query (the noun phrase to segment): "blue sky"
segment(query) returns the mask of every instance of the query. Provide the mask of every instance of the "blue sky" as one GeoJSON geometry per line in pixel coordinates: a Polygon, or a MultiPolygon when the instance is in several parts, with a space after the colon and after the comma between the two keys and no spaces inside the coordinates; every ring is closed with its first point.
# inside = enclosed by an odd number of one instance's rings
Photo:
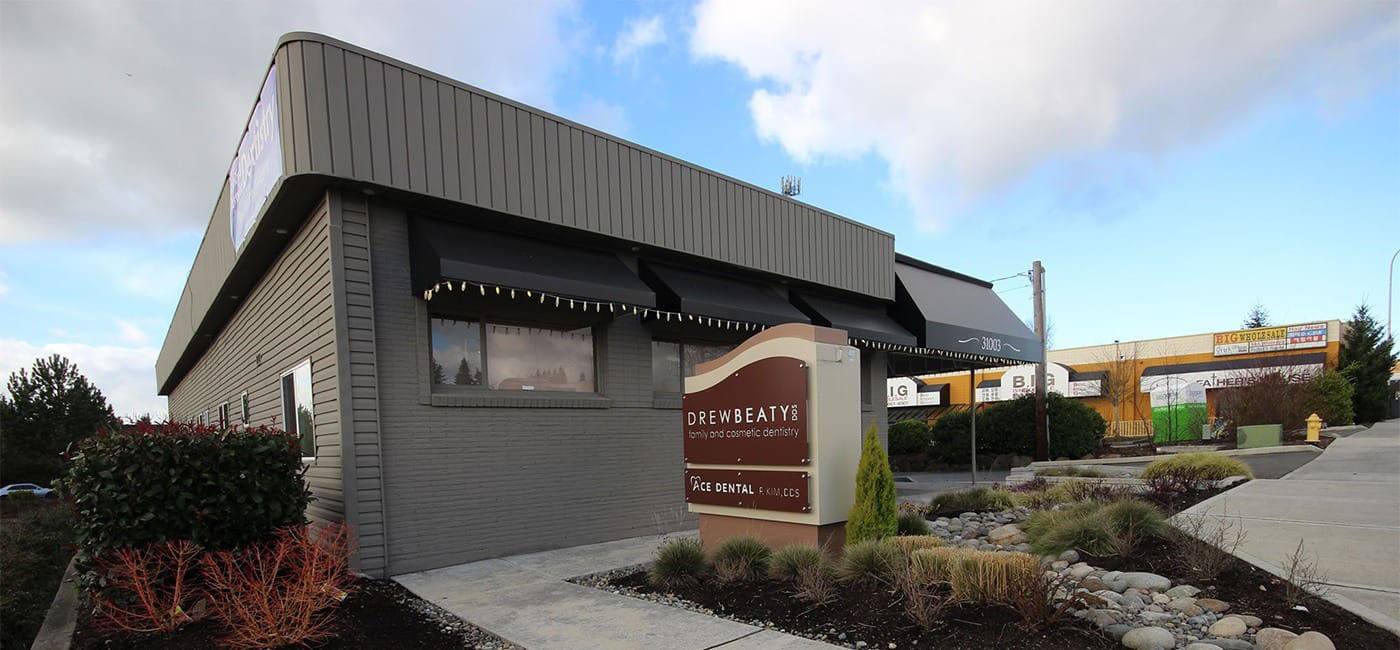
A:
{"type": "MultiPolygon", "coordinates": [[[[374,17],[374,3],[347,12],[341,3],[305,3],[283,12],[271,3],[81,3],[0,5],[0,73],[11,79],[0,96],[0,373],[54,350],[75,358],[125,414],[164,410],[155,395],[152,364],[275,37],[294,28],[322,31],[573,118],[718,171],[770,188],[786,173],[803,177],[802,200],[893,232],[901,252],[987,279],[1023,272],[1035,258],[1045,265],[1054,347],[1230,329],[1258,302],[1280,323],[1344,317],[1365,300],[1384,318],[1387,264],[1400,241],[1400,4],[1295,4],[1270,2],[1146,4],[1080,2],[1009,5],[951,2],[926,8],[896,1],[856,17],[839,5],[704,1],[697,4],[634,2],[500,4],[426,3],[439,35],[399,13],[374,17]]],[[[1030,291],[1017,277],[996,286],[1013,310],[1029,315],[1030,291]]]]}

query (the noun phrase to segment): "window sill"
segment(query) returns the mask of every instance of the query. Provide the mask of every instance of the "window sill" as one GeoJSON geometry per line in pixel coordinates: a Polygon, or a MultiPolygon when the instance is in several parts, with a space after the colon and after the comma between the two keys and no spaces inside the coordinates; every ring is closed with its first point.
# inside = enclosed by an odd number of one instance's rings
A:
{"type": "Polygon", "coordinates": [[[484,407],[507,408],[610,408],[613,400],[597,394],[583,393],[538,392],[512,392],[477,390],[455,392],[433,392],[429,403],[435,407],[484,407]]]}
{"type": "Polygon", "coordinates": [[[654,395],[652,408],[657,409],[677,410],[682,408],[682,397],[679,395],[654,395]]]}

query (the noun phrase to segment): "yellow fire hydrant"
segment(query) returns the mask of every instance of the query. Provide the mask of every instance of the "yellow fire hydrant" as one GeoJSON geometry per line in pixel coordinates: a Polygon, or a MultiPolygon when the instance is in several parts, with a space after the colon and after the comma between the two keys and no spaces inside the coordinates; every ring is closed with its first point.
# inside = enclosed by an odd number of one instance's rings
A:
{"type": "Polygon", "coordinates": [[[1306,419],[1307,431],[1307,442],[1318,442],[1323,420],[1315,412],[1306,419]]]}

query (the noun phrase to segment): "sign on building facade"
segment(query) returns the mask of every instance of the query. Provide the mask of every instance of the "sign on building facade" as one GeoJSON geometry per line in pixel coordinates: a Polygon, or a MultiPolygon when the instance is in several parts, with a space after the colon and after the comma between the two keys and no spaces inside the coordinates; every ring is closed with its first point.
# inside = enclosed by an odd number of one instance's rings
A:
{"type": "Polygon", "coordinates": [[[709,463],[779,465],[804,465],[810,461],[807,420],[807,363],[788,357],[771,357],[756,361],[736,371],[717,384],[701,391],[685,394],[682,401],[685,463],[709,463]]]}
{"type": "Polygon", "coordinates": [[[229,172],[229,221],[234,252],[239,251],[275,183],[283,175],[283,166],[277,98],[277,72],[275,64],[268,73],[229,172]]]}
{"type": "Polygon", "coordinates": [[[1214,334],[1214,356],[1222,356],[1326,347],[1327,343],[1327,323],[1309,323],[1296,325],[1247,329],[1214,334]]]}

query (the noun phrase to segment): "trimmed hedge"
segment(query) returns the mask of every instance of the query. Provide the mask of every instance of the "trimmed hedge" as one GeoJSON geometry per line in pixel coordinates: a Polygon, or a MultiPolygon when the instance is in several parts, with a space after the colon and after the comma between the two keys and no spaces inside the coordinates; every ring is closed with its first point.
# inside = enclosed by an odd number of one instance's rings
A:
{"type": "Polygon", "coordinates": [[[230,429],[173,423],[160,424],[140,423],[100,433],[80,443],[62,487],[72,495],[77,512],[76,539],[89,557],[114,549],[170,540],[189,540],[208,550],[234,549],[264,538],[283,526],[305,524],[304,511],[311,497],[303,479],[304,469],[297,437],[272,428],[230,429]]]}
{"type": "Polygon", "coordinates": [[[929,451],[932,441],[930,428],[927,423],[921,420],[902,420],[889,425],[888,434],[889,453],[893,455],[902,454],[915,454],[929,451]]]}
{"type": "MultiPolygon", "coordinates": [[[[993,404],[979,411],[977,417],[977,454],[979,467],[988,467],[996,456],[1008,454],[1032,456],[1035,449],[1035,399],[1032,394],[1017,399],[993,404]]],[[[1080,458],[1096,449],[1102,439],[1108,423],[1094,409],[1079,401],[1050,392],[1046,404],[1050,429],[1050,458],[1080,458]]],[[[963,465],[969,464],[971,453],[971,411],[963,410],[946,414],[936,420],[931,430],[933,455],[945,464],[963,465]]]]}

